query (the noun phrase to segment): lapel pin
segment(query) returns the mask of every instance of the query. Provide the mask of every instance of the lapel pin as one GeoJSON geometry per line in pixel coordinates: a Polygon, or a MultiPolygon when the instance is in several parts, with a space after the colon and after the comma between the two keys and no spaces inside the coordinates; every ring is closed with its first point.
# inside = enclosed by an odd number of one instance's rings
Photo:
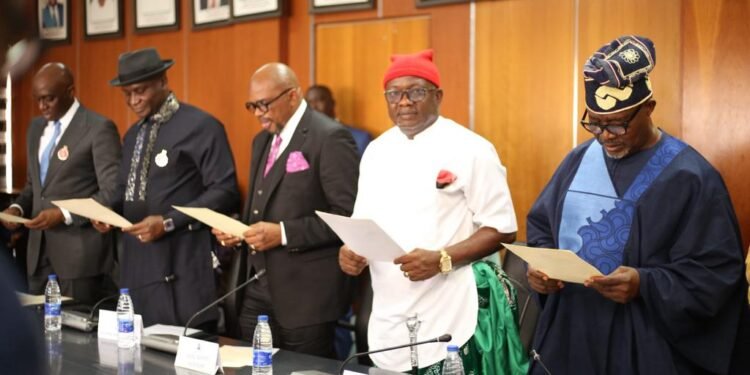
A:
{"type": "Polygon", "coordinates": [[[168,161],[167,151],[164,149],[162,149],[159,154],[155,157],[155,164],[159,167],[165,167],[168,163],[169,159],[168,161]]]}
{"type": "Polygon", "coordinates": [[[68,159],[69,155],[69,151],[67,145],[64,145],[63,147],[58,150],[57,155],[58,159],[62,161],[66,161],[68,159]]]}

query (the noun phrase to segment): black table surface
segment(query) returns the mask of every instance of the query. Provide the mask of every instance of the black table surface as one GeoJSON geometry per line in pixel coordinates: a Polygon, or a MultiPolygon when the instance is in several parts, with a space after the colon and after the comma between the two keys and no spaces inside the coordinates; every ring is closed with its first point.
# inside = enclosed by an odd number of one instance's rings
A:
{"type": "MultiPolygon", "coordinates": [[[[132,349],[118,349],[115,341],[98,340],[96,332],[86,333],[63,326],[61,333],[45,333],[45,342],[49,365],[50,375],[65,374],[87,375],[92,374],[117,374],[121,375],[138,374],[195,374],[189,370],[179,369],[174,366],[175,355],[138,346],[132,349]]],[[[341,362],[333,360],[289,351],[279,350],[273,357],[273,369],[274,375],[290,374],[296,372],[307,375],[336,374],[341,362]]],[[[366,367],[350,362],[346,369],[366,374],[396,374],[396,373],[379,369],[366,367]]],[[[221,345],[251,346],[251,343],[221,337],[217,339],[221,345]]],[[[251,374],[252,370],[250,366],[239,368],[224,368],[225,374],[251,374]]],[[[210,341],[218,341],[214,336],[210,341]]]]}

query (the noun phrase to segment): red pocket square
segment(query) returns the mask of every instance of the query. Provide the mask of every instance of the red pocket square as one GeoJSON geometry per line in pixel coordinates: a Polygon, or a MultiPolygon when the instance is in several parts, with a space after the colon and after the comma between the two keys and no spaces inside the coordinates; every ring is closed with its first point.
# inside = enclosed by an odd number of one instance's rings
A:
{"type": "Polygon", "coordinates": [[[286,163],[286,173],[293,173],[303,171],[309,169],[309,164],[305,158],[301,151],[292,151],[289,156],[286,163]]]}
{"type": "Polygon", "coordinates": [[[436,182],[436,188],[438,189],[442,189],[449,185],[455,181],[457,177],[451,172],[446,170],[440,170],[437,177],[436,182]]]}

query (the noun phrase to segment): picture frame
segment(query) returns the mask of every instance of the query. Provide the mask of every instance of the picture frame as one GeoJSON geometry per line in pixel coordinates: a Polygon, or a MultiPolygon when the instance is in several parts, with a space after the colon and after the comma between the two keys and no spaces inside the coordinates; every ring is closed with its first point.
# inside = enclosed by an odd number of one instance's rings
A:
{"type": "Polygon", "coordinates": [[[180,16],[179,0],[132,0],[134,11],[134,25],[135,31],[140,33],[147,32],[171,30],[179,30],[180,16]]]}
{"type": "Polygon", "coordinates": [[[343,11],[361,10],[372,9],[375,4],[374,0],[310,0],[310,6],[309,13],[323,13],[343,11]]]}
{"type": "Polygon", "coordinates": [[[123,4],[121,0],[84,0],[84,8],[83,12],[84,26],[84,37],[87,39],[94,39],[116,37],[123,35],[123,4]]]}
{"type": "Polygon", "coordinates": [[[232,0],[232,19],[238,21],[252,20],[275,17],[279,17],[283,15],[285,10],[284,5],[285,1],[281,0],[232,0]]]}
{"type": "Polygon", "coordinates": [[[231,13],[231,0],[192,0],[193,29],[197,29],[224,25],[230,23],[231,13]]]}
{"type": "Polygon", "coordinates": [[[39,37],[46,42],[57,43],[70,43],[70,16],[69,1],[65,0],[37,0],[38,30],[39,37]]]}
{"type": "Polygon", "coordinates": [[[463,3],[467,3],[470,1],[468,0],[415,0],[416,7],[418,8],[422,8],[432,6],[451,4],[463,3]]]}

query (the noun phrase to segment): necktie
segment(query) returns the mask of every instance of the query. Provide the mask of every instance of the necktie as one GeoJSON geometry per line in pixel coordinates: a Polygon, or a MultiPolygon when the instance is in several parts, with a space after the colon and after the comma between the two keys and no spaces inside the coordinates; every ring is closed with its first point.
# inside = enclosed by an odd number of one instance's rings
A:
{"type": "Polygon", "coordinates": [[[54,124],[54,131],[52,137],[43,151],[42,156],[40,162],[40,179],[43,185],[45,181],[50,161],[59,136],[61,131],[61,124],[58,120],[54,124]]]}
{"type": "Polygon", "coordinates": [[[281,137],[277,135],[274,140],[273,144],[268,157],[264,172],[264,177],[266,177],[274,163],[278,155],[278,153],[282,141],[281,137]]]}

